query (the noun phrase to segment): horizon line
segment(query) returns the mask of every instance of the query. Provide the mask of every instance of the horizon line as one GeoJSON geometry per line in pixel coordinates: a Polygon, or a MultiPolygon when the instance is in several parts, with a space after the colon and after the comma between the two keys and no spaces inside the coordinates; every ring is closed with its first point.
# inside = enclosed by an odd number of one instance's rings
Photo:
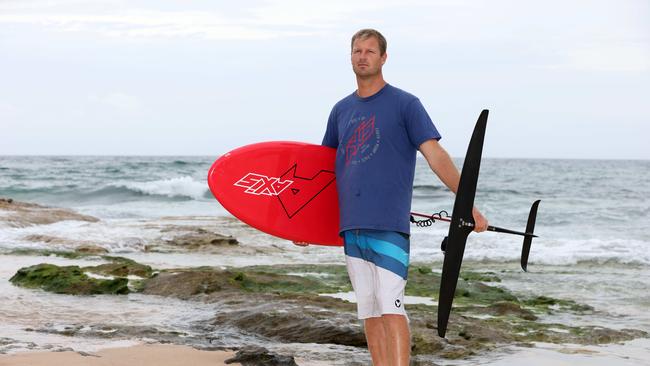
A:
{"type": "MultiPolygon", "coordinates": [[[[218,154],[157,154],[159,155],[150,154],[70,154],[0,154],[0,158],[11,157],[49,157],[53,158],[57,157],[94,158],[123,157],[201,157],[205,158],[212,157],[219,157],[226,153],[218,154]]],[[[509,160],[567,160],[600,161],[650,161],[650,158],[610,157],[606,158],[584,157],[517,157],[495,156],[483,156],[482,159],[509,160]]],[[[464,159],[464,157],[458,157],[452,156],[452,159],[464,159]]],[[[417,159],[424,159],[422,155],[417,155],[417,159]]]]}

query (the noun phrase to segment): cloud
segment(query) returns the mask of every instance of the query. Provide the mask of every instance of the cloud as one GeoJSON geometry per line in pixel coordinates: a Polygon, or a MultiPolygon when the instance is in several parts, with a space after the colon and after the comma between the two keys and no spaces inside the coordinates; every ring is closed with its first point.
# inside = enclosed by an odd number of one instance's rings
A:
{"type": "Polygon", "coordinates": [[[89,3],[72,0],[47,1],[43,0],[0,3],[0,26],[4,24],[19,24],[36,26],[53,31],[94,33],[102,36],[138,39],[177,37],[191,37],[213,40],[263,40],[284,37],[309,36],[327,34],[333,29],[347,23],[354,23],[365,20],[369,23],[374,23],[367,18],[386,9],[399,8],[400,4],[393,1],[377,1],[363,0],[350,3],[346,0],[331,0],[327,2],[307,2],[295,0],[275,0],[258,2],[254,1],[242,5],[216,4],[210,9],[198,9],[196,5],[184,4],[177,9],[158,10],[151,7],[137,7],[143,2],[103,1],[89,3]],[[358,14],[366,14],[365,18],[358,14]]]}
{"type": "Polygon", "coordinates": [[[259,27],[247,27],[243,25],[234,23],[216,14],[197,12],[168,12],[137,10],[124,15],[110,14],[48,14],[44,13],[0,15],[0,23],[28,24],[63,32],[89,32],[110,37],[146,38],[157,37],[199,37],[207,39],[260,39],[271,38],[277,35],[265,31],[259,27]]]}
{"type": "Polygon", "coordinates": [[[208,10],[156,10],[126,6],[88,8],[80,5],[81,10],[74,9],[74,2],[64,2],[44,7],[47,9],[30,6],[25,7],[0,5],[0,24],[17,24],[30,25],[63,32],[88,32],[109,37],[145,38],[160,37],[192,37],[214,40],[261,40],[281,37],[304,36],[319,34],[338,23],[344,15],[353,12],[357,7],[345,6],[341,0],[319,5],[314,3],[272,1],[256,6],[228,8],[223,6],[208,10]]]}

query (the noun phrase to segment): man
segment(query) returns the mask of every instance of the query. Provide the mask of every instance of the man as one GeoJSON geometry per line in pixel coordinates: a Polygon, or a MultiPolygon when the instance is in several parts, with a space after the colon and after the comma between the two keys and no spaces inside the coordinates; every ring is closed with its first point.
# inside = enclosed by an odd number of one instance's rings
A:
{"type": "MultiPolygon", "coordinates": [[[[438,143],[440,136],[424,108],[416,97],[385,82],[381,69],[387,59],[385,38],[375,29],[362,29],[354,35],[351,42],[351,61],[358,88],[355,92],[338,102],[332,109],[322,144],[336,149],[336,174],[339,197],[341,234],[344,238],[347,268],[356,295],[359,319],[363,319],[368,348],[375,366],[405,366],[409,364],[410,352],[410,333],[403,301],[409,261],[409,220],[416,156],[418,150],[423,154],[432,170],[449,189],[456,193],[460,177],[458,171],[445,150],[438,143]]],[[[475,232],[486,231],[487,221],[474,207],[475,232]]]]}

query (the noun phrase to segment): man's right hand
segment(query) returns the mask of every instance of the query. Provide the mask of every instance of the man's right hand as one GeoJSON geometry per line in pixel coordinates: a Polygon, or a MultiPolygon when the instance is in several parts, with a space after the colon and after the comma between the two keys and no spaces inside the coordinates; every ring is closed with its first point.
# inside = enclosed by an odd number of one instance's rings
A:
{"type": "Polygon", "coordinates": [[[488,222],[487,220],[476,207],[473,207],[472,213],[475,224],[474,229],[473,231],[478,232],[482,232],[486,231],[488,226],[488,222]]]}

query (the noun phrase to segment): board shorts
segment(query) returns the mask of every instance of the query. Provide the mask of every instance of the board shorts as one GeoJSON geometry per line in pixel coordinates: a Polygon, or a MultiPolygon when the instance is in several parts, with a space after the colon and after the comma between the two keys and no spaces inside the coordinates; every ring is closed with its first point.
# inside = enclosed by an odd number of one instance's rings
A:
{"type": "Polygon", "coordinates": [[[375,317],[380,317],[384,314],[397,314],[407,316],[404,306],[404,291],[407,279],[409,260],[409,240],[407,235],[396,232],[362,229],[344,231],[344,246],[348,273],[355,293],[357,302],[358,318],[363,319],[375,317]]]}

